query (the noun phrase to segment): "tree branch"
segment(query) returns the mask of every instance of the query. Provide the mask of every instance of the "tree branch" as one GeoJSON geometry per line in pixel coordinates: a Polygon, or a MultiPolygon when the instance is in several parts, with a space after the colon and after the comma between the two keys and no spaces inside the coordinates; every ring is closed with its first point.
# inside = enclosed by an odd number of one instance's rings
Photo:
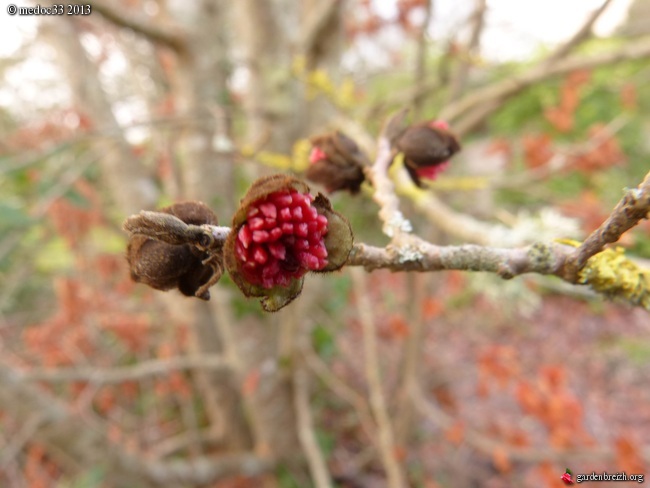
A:
{"type": "MultiPolygon", "coordinates": [[[[598,229],[577,249],[567,245],[539,242],[526,247],[514,248],[501,248],[473,245],[451,246],[437,246],[411,234],[410,222],[404,218],[399,209],[399,200],[394,192],[395,188],[386,171],[392,157],[389,138],[382,135],[376,163],[366,171],[376,190],[373,198],[381,205],[379,215],[384,223],[384,232],[392,238],[391,244],[383,248],[360,243],[353,245],[346,266],[361,266],[370,271],[377,269],[389,269],[393,271],[425,271],[458,270],[492,272],[507,280],[524,273],[535,273],[543,275],[554,275],[572,284],[584,284],[577,274],[586,264],[588,259],[602,250],[606,244],[616,242],[623,233],[636,225],[647,216],[650,209],[650,172],[638,187],[627,192],[604,224],[598,229]]],[[[158,215],[154,212],[144,212],[137,216],[130,217],[127,222],[137,218],[141,225],[149,214],[158,215]]],[[[217,240],[226,237],[228,229],[220,227],[217,240]]]]}
{"type": "Polygon", "coordinates": [[[482,88],[478,88],[457,102],[451,104],[441,111],[439,117],[446,120],[452,121],[456,132],[461,135],[470,131],[490,114],[499,108],[505,100],[519,93],[529,87],[544,80],[580,69],[591,69],[611,64],[650,57],[650,38],[632,43],[610,52],[586,58],[582,56],[575,56],[564,59],[551,66],[542,63],[522,74],[509,77],[497,83],[482,88]],[[482,117],[472,120],[472,114],[474,110],[483,110],[482,117]],[[472,124],[463,123],[463,118],[470,119],[472,124]],[[491,106],[489,110],[485,108],[486,104],[491,106]]]}
{"type": "Polygon", "coordinates": [[[450,246],[438,246],[418,239],[414,247],[410,247],[407,252],[400,246],[389,245],[383,248],[360,243],[355,243],[346,266],[363,266],[366,270],[387,269],[394,271],[416,271],[427,272],[447,270],[479,271],[495,273],[506,280],[525,273],[536,273],[544,275],[554,275],[565,279],[569,257],[575,248],[559,244],[547,244],[539,243],[523,248],[497,248],[474,245],[450,246]]]}
{"type": "Polygon", "coordinates": [[[132,11],[118,8],[103,0],[93,0],[91,4],[93,10],[99,13],[107,20],[120,27],[128,28],[141,35],[147,38],[152,42],[166,46],[178,52],[184,51],[187,46],[187,41],[184,33],[178,27],[170,28],[165,28],[153,22],[149,22],[148,20],[132,11]]]}

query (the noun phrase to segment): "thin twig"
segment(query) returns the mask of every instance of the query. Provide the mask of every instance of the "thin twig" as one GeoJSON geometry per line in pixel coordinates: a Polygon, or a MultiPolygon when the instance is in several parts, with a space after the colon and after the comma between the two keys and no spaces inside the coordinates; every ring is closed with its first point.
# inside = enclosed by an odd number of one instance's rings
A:
{"type": "Polygon", "coordinates": [[[312,412],[309,401],[309,380],[307,371],[299,365],[294,368],[293,376],[294,392],[294,402],[297,418],[298,435],[316,488],[328,488],[332,487],[332,482],[323,453],[320,448],[314,430],[312,412]]]}
{"type": "Polygon", "coordinates": [[[223,356],[197,356],[195,357],[176,357],[164,359],[146,361],[133,366],[127,366],[109,369],[94,367],[75,368],[35,369],[24,371],[15,370],[15,374],[20,376],[21,380],[28,381],[64,382],[73,381],[87,381],[92,383],[107,384],[138,380],[154,375],[165,374],[173,371],[195,369],[227,369],[229,365],[223,356]]]}
{"type": "Polygon", "coordinates": [[[361,270],[357,269],[351,271],[357,294],[358,311],[363,333],[363,338],[365,358],[365,372],[369,390],[370,404],[378,429],[379,446],[382,462],[386,471],[389,488],[399,488],[405,486],[404,475],[397,461],[396,456],[393,429],[387,408],[382,386],[379,356],[372,306],[369,298],[365,273],[361,270]]]}

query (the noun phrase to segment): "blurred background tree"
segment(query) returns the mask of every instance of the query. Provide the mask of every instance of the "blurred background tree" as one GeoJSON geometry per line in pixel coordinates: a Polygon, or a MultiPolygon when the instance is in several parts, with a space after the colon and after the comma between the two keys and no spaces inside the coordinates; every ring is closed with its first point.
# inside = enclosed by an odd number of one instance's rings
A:
{"type": "MultiPolygon", "coordinates": [[[[650,45],[648,0],[539,3],[477,0],[319,0],[108,0],[91,2],[90,16],[1,16],[0,161],[0,485],[12,487],[290,486],[394,487],[557,486],[567,465],[576,473],[609,470],[643,474],[647,461],[650,348],[647,311],[605,301],[588,290],[536,275],[504,282],[491,275],[456,272],[416,274],[349,271],[309,279],[301,298],[276,314],[263,316],[256,301],[244,299],[226,277],[213,289],[208,303],[132,284],[123,256],[127,238],[118,226],[131,213],[185,199],[204,200],[227,226],[238,200],[255,177],[277,171],[301,174],[308,165],[309,135],[340,127],[372,154],[381,123],[396,109],[410,107],[415,119],[446,118],[465,146],[448,173],[426,190],[416,190],[398,164],[392,171],[417,234],[437,244],[468,243],[510,247],[559,238],[581,239],[601,224],[627,187],[637,186],[648,170],[650,45]]],[[[386,245],[368,187],[362,196],[334,195],[334,207],[349,217],[358,242],[386,245]]],[[[643,265],[650,255],[650,227],[645,223],[624,236],[621,242],[643,265]]]]}

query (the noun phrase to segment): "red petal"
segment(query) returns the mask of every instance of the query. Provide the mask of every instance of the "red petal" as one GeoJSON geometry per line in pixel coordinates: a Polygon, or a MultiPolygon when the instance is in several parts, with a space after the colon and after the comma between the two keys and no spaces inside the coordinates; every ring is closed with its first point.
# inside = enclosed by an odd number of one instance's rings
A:
{"type": "Polygon", "coordinates": [[[240,229],[239,233],[238,234],[238,239],[241,243],[243,247],[243,248],[247,249],[251,243],[252,237],[250,229],[247,224],[244,224],[240,229]]]}
{"type": "Polygon", "coordinates": [[[312,206],[308,206],[307,211],[306,220],[312,220],[310,221],[316,220],[318,216],[318,212],[316,208],[312,206]]]}
{"type": "Polygon", "coordinates": [[[310,247],[309,243],[307,239],[297,239],[295,243],[294,248],[299,251],[305,251],[309,249],[310,247]]]}
{"type": "Polygon", "coordinates": [[[291,205],[292,201],[292,197],[290,194],[282,192],[283,193],[277,193],[270,196],[270,198],[275,205],[280,208],[286,207],[291,205]]]}
{"type": "Polygon", "coordinates": [[[328,254],[326,247],[322,245],[318,245],[318,246],[313,247],[309,250],[315,256],[322,259],[326,258],[328,254]]]}
{"type": "Polygon", "coordinates": [[[246,262],[248,258],[245,250],[242,245],[238,240],[235,245],[235,252],[236,256],[240,261],[245,262],[246,262]]]}
{"type": "Polygon", "coordinates": [[[264,219],[257,217],[251,218],[253,219],[248,220],[248,224],[251,230],[253,230],[253,231],[262,229],[265,227],[265,223],[264,219]]]}
{"type": "Polygon", "coordinates": [[[305,252],[301,252],[297,254],[297,257],[302,266],[308,269],[318,269],[319,264],[319,260],[313,255],[309,253],[305,252]]]}
{"type": "Polygon", "coordinates": [[[268,249],[271,255],[277,259],[282,260],[286,259],[286,246],[279,242],[268,243],[268,249]]]}
{"type": "Polygon", "coordinates": [[[254,242],[261,243],[269,241],[270,236],[268,231],[262,230],[257,230],[252,232],[252,239],[254,242]]]}
{"type": "Polygon", "coordinates": [[[307,237],[309,234],[308,224],[306,223],[300,223],[295,226],[295,234],[299,236],[300,237],[307,237]]]}
{"type": "Polygon", "coordinates": [[[328,223],[327,218],[323,215],[318,215],[317,219],[316,219],[321,225],[319,229],[322,232],[326,230],[327,228],[328,223]]]}
{"type": "Polygon", "coordinates": [[[259,207],[264,216],[272,219],[276,219],[277,215],[277,209],[275,205],[272,203],[269,202],[259,205],[259,207]]]}
{"type": "Polygon", "coordinates": [[[258,263],[260,264],[264,264],[266,263],[268,259],[268,255],[261,246],[256,246],[253,251],[252,255],[254,260],[258,263]]]}

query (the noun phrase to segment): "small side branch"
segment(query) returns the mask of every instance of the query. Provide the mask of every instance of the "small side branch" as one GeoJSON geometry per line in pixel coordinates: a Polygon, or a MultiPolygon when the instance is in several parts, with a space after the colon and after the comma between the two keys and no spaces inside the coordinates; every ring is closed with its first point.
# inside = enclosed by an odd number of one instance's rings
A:
{"type": "Polygon", "coordinates": [[[607,244],[617,242],[623,233],[637,225],[642,219],[646,219],[650,210],[650,171],[642,183],[635,188],[629,189],[618,203],[606,221],[587,238],[579,248],[575,250],[571,258],[574,264],[573,271],[577,273],[585,264],[589,258],[602,251],[607,244]]]}
{"type": "Polygon", "coordinates": [[[412,226],[399,209],[399,199],[396,194],[395,185],[388,175],[388,171],[397,153],[394,145],[407,126],[406,121],[409,109],[402,109],[390,117],[385,123],[377,142],[377,153],[373,165],[369,168],[365,168],[365,173],[374,190],[373,198],[380,208],[378,215],[383,223],[382,232],[394,240],[399,240],[403,233],[408,235],[412,230],[412,226]]]}
{"type": "Polygon", "coordinates": [[[391,143],[388,137],[382,135],[378,142],[378,147],[376,159],[372,167],[366,170],[367,177],[371,182],[375,190],[373,198],[380,207],[379,213],[379,217],[384,224],[382,230],[389,237],[393,238],[403,232],[408,233],[412,231],[412,226],[399,209],[399,199],[396,195],[394,185],[388,175],[388,169],[394,159],[394,155],[391,147],[391,143]]]}

